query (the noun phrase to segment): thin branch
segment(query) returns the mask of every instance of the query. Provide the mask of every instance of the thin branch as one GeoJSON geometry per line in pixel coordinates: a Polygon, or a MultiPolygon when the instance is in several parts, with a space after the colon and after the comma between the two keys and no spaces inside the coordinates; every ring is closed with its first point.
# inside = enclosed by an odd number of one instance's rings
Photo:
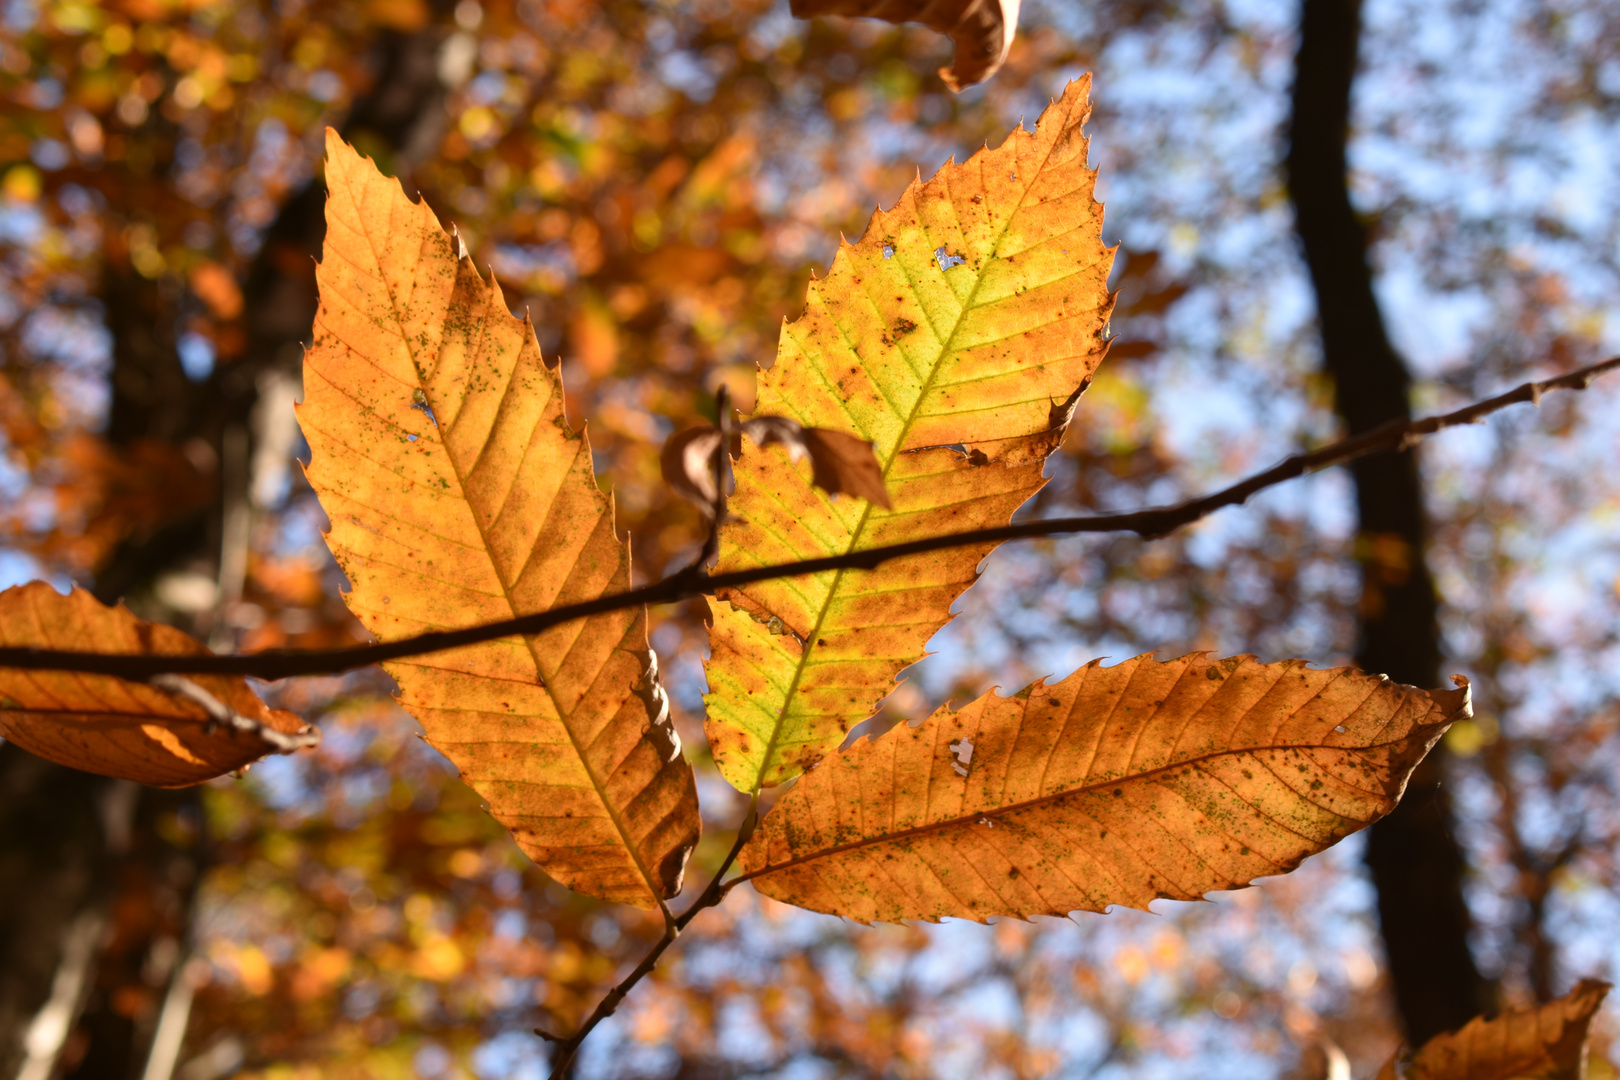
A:
{"type": "Polygon", "coordinates": [[[728,517],[728,492],[730,477],[730,450],[733,431],[733,414],[728,385],[722,384],[717,391],[716,401],[719,441],[713,459],[715,493],[711,511],[710,530],[695,568],[705,568],[719,556],[720,532],[728,517]]]}
{"type": "Polygon", "coordinates": [[[287,754],[302,749],[319,745],[321,738],[320,730],[312,727],[297,733],[284,733],[234,710],[195,682],[176,674],[159,674],[148,680],[151,685],[174,696],[186,699],[199,706],[207,713],[210,732],[216,726],[224,726],[234,731],[252,735],[274,748],[275,753],[287,754]]]}
{"type": "Polygon", "coordinates": [[[759,793],[752,795],[732,848],[703,892],[679,918],[671,919],[666,907],[666,927],[663,935],[636,967],[607,993],[595,1009],[574,1034],[566,1039],[560,1039],[536,1028],[535,1034],[558,1045],[551,1075],[552,1080],[563,1080],[581,1044],[600,1023],[615,1012],[632,988],[653,969],[663,954],[698,913],[722,902],[733,884],[722,881],[753,833],[758,821],[759,793]]]}
{"type": "Polygon", "coordinates": [[[1559,389],[1585,390],[1598,375],[1620,368],[1620,356],[1556,378],[1524,384],[1511,391],[1446,414],[1413,421],[1394,421],[1308,453],[1300,454],[1216,492],[1173,505],[1112,514],[1043,519],[998,527],[963,531],[809,560],[756,567],[708,576],[683,571],[649,585],[524,616],[457,630],[429,632],[390,643],[323,651],[269,650],[253,654],[177,656],[128,655],[14,647],[0,647],[0,667],[79,671],[148,681],[154,675],[173,672],[240,675],[272,680],[295,676],[337,673],[372,664],[514,636],[536,634],[557,625],[606,612],[653,604],[670,603],[762,581],[844,569],[871,569],[897,558],[940,550],[1067,534],[1133,532],[1146,539],[1158,539],[1228,506],[1242,504],[1258,492],[1297,477],[1377,453],[1404,451],[1429,434],[1477,421],[1508,406],[1524,402],[1538,403],[1543,394],[1559,389]]]}
{"type": "MultiPolygon", "coordinates": [[[[708,533],[697,557],[690,563],[665,579],[660,584],[693,586],[701,590],[708,578],[708,566],[718,559],[721,529],[727,518],[729,482],[731,478],[729,446],[734,428],[729,388],[723,383],[716,394],[718,440],[711,460],[714,493],[708,505],[700,504],[709,520],[708,533]]],[[[677,487],[677,492],[691,498],[690,494],[677,487]]],[[[666,474],[666,481],[674,485],[674,480],[666,474]]],[[[694,486],[692,491],[701,494],[701,489],[694,486]]]]}

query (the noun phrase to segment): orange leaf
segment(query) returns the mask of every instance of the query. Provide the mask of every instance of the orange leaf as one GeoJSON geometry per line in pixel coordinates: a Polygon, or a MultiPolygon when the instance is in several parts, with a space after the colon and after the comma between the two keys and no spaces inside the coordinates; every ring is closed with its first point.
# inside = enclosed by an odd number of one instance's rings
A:
{"type": "Polygon", "coordinates": [[[1455,718],[1469,714],[1468,689],[1426,692],[1350,669],[1311,670],[1298,660],[1266,665],[1247,655],[1218,661],[1198,654],[1163,663],[1142,656],[1105,669],[1096,661],[1056,684],[1039,683],[1008,699],[989,693],[959,711],[941,709],[922,725],[863,741],[808,772],[767,817],[740,857],[746,875],[762,893],[788,903],[863,921],[1049,915],[1121,905],[1145,909],[1154,898],[1197,899],[1209,890],[1241,888],[1257,877],[1281,873],[1394,809],[1411,770],[1455,718]]]}
{"type": "Polygon", "coordinates": [[[192,290],[216,318],[227,321],[236,319],[241,314],[244,304],[244,299],[234,275],[225,267],[215,262],[204,262],[193,268],[189,276],[189,280],[192,290]]]}
{"type": "MultiPolygon", "coordinates": [[[[141,683],[101,675],[0,668],[0,736],[43,758],[85,771],[168,788],[189,786],[241,768],[267,754],[315,746],[320,733],[290,712],[268,709],[240,677],[200,676],[184,681],[233,713],[237,721],[218,722],[198,700],[141,683]]],[[[121,606],[106,607],[81,588],[64,597],[44,582],[34,582],[0,592],[0,644],[135,655],[205,656],[210,650],[179,630],[140,619],[121,606]]]]}
{"type": "MultiPolygon", "coordinates": [[[[596,485],[588,439],[567,424],[560,373],[544,363],[530,325],[512,316],[497,284],[484,281],[434,215],[330,132],[326,176],[331,193],[313,345],[306,355],[301,424],[313,452],[307,475],[332,523],[326,541],[353,585],[345,603],[380,641],[514,617],[629,589],[630,549],[615,534],[613,500],[596,485]]],[[[574,621],[529,638],[511,638],[385,664],[400,686],[400,700],[532,859],[569,888],[607,899],[650,907],[679,891],[685,860],[700,832],[695,789],[647,643],[645,610],[634,608],[574,621]]]]}
{"type": "Polygon", "coordinates": [[[1457,1032],[1438,1035],[1423,1046],[1402,1067],[1399,1053],[1378,1073],[1378,1080],[1582,1080],[1586,1074],[1588,1025],[1611,987],[1607,982],[1589,979],[1581,981],[1571,993],[1539,1007],[1512,1010],[1492,1019],[1477,1017],[1457,1032]]]}

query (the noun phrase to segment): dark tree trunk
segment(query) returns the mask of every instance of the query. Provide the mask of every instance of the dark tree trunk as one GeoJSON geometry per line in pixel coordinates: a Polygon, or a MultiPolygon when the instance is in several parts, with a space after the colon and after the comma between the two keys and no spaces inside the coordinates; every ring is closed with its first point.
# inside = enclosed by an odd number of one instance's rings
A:
{"type": "MultiPolygon", "coordinates": [[[[1354,212],[1348,193],[1346,149],[1360,29],[1360,0],[1303,0],[1286,166],[1296,222],[1317,299],[1325,368],[1334,380],[1337,410],[1352,434],[1410,415],[1408,370],[1389,340],[1373,293],[1366,229],[1354,212]]],[[[1369,831],[1366,861],[1378,891],[1379,913],[1397,1007],[1409,1039],[1418,1044],[1493,1007],[1492,988],[1479,972],[1468,945],[1470,916],[1463,897],[1464,855],[1453,833],[1450,799],[1442,784],[1441,747],[1415,773],[1399,808],[1369,831]]],[[[1426,688],[1439,685],[1440,648],[1436,597],[1425,559],[1426,528],[1421,481],[1415,454],[1410,452],[1361,459],[1352,465],[1359,518],[1357,552],[1365,572],[1358,663],[1365,669],[1426,688]]]]}
{"type": "MultiPolygon", "coordinates": [[[[11,1080],[26,1061],[29,1032],[41,1019],[62,1025],[50,1051],[63,1080],[137,1080],[144,1072],[166,984],[178,974],[202,862],[202,820],[197,791],[169,792],[101,778],[41,761],[10,744],[0,744],[0,879],[9,886],[0,890],[0,1079],[11,1080]]],[[[316,306],[313,265],[324,235],[324,189],[316,182],[291,197],[273,222],[244,286],[248,351],[201,384],[188,380],[180,365],[175,336],[179,297],[174,288],[109,264],[101,295],[113,343],[112,398],[107,437],[115,447],[148,438],[176,445],[200,438],[220,454],[223,482],[220,503],[121,547],[97,575],[94,592],[110,603],[171,567],[217,560],[233,506],[246,510],[248,436],[261,377],[270,370],[295,379],[316,306]]],[[[376,42],[377,80],[356,102],[343,132],[371,153],[389,155],[394,168],[408,167],[436,145],[441,94],[434,60],[443,32],[433,26],[411,36],[385,31],[376,42]]]]}
{"type": "Polygon", "coordinates": [[[117,861],[130,833],[135,788],[49,764],[8,744],[0,744],[0,876],[7,886],[0,889],[0,1077],[22,1076],[25,1065],[38,1070],[51,1061],[64,1029],[51,1027],[70,1024],[93,974],[92,959],[105,931],[117,861]]]}
{"type": "MultiPolygon", "coordinates": [[[[198,867],[201,815],[196,792],[159,791],[50,764],[6,743],[0,746],[0,879],[9,886],[0,891],[0,1077],[45,1076],[125,1080],[139,1069],[160,998],[184,943],[198,867]]],[[[107,327],[113,339],[112,400],[106,438],[116,448],[147,439],[176,444],[195,437],[217,442],[217,428],[208,425],[208,388],[186,379],[174,345],[179,295],[172,284],[144,279],[125,264],[107,266],[101,290],[107,327]]],[[[120,548],[93,590],[104,602],[116,601],[125,589],[196,553],[207,534],[207,514],[198,512],[120,548]]]]}

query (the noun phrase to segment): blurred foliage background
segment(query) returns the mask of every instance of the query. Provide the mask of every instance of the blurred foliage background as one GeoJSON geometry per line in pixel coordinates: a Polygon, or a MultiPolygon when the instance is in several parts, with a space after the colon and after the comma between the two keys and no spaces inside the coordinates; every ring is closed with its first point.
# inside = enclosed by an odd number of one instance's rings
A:
{"type": "MultiPolygon", "coordinates": [[[[1092,154],[1119,259],[1116,341],[1030,514],[1118,509],[1175,499],[1340,434],[1281,167],[1299,13],[1243,0],[1030,0],[1010,62],[990,84],[952,96],[935,76],[950,43],[919,27],[790,18],[785,0],[4,0],[0,34],[0,579],[76,581],[230,650],[358,642],[296,455],[305,453],[292,416],[321,233],[320,142],[330,124],[434,207],[560,362],[645,579],[693,557],[703,522],[658,480],[656,453],[667,434],[711,414],[723,384],[745,408],[812,271],[912,179],[1032,118],[1069,77],[1095,71],[1092,154]]],[[[42,1077],[525,1078],[547,1073],[535,1026],[567,1033],[663,929],[655,917],[574,896],[530,867],[370,672],[265,687],[267,696],[324,727],[323,748],[188,793],[141,792],[49,774],[4,746],[3,847],[8,876],[10,935],[44,941],[89,926],[83,1009],[42,1077]]],[[[1095,656],[1205,649],[1346,663],[1381,591],[1425,557],[1441,597],[1445,665],[1473,676],[1478,715],[1449,734],[1445,783],[1455,806],[1472,954],[1501,1005],[1548,998],[1587,974],[1615,978],[1620,694],[1620,394],[1603,383],[1424,447],[1431,540],[1427,553],[1357,529],[1348,479],[1333,472],[1287,487],[1163,541],[1086,537],[998,551],[929,659],[888,700],[890,719],[921,717],[937,701],[1070,670],[1095,656]]],[[[1402,1036],[1359,836],[1289,877],[1203,903],[1024,924],[863,927],[778,906],[745,888],[708,914],[582,1053],[579,1076],[1326,1076],[1333,1045],[1368,1075],[1402,1036]]],[[[1353,116],[1351,187],[1391,336],[1412,370],[1415,407],[1429,412],[1615,351],[1620,341],[1620,11],[1595,0],[1373,0],[1367,3],[1353,116]]],[[[701,723],[702,603],[654,611],[654,630],[712,831],[688,876],[699,887],[722,854],[743,805],[705,764],[701,723]]],[[[29,1017],[5,1005],[59,969],[56,950],[0,984],[0,1029],[22,1030],[29,1017]]],[[[1592,1075],[1609,1077],[1613,1014],[1600,1018],[1592,1075]]]]}

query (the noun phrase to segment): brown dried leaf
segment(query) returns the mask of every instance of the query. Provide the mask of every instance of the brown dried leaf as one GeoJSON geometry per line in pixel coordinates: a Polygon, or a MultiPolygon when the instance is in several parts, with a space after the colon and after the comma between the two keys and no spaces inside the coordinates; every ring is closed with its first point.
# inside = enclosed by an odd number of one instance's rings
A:
{"type": "Polygon", "coordinates": [[[805,19],[823,15],[877,18],[891,23],[916,22],[951,36],[957,45],[951,66],[939,70],[940,77],[955,92],[991,78],[1006,59],[1015,38],[1021,0],[792,0],[791,9],[794,16],[805,19]]]}
{"type": "Polygon", "coordinates": [[[1432,1038],[1402,1066],[1399,1053],[1384,1065],[1377,1080],[1582,1080],[1586,1074],[1588,1025],[1611,987],[1607,982],[1587,978],[1567,995],[1541,1006],[1508,1011],[1492,1019],[1477,1017],[1459,1031],[1432,1038]]]}
{"type": "Polygon", "coordinates": [[[660,461],[663,478],[677,494],[700,507],[711,516],[718,494],[716,483],[716,459],[720,444],[720,431],[709,424],[685,429],[669,437],[662,451],[660,461]]]}
{"type": "MultiPolygon", "coordinates": [[[[43,758],[84,771],[170,788],[190,786],[241,768],[265,755],[318,745],[320,733],[291,712],[269,709],[239,677],[197,676],[185,681],[234,713],[238,722],[217,723],[200,702],[145,684],[108,676],[0,667],[0,736],[43,758]]],[[[81,588],[64,597],[44,582],[34,582],[0,592],[0,646],[85,650],[111,654],[185,656],[208,655],[209,649],[179,630],[140,619],[121,606],[106,607],[81,588]]]]}
{"type": "Polygon", "coordinates": [[[1350,669],[1311,670],[1298,660],[1266,665],[1247,655],[1221,660],[1195,655],[1163,663],[1142,656],[1105,669],[1095,661],[1057,684],[1038,683],[1010,699],[988,694],[959,711],[941,709],[918,728],[904,726],[824,760],[785,795],[740,855],[745,874],[763,894],[799,906],[863,921],[1049,915],[1121,905],[1145,909],[1154,898],[1197,899],[1210,890],[1241,888],[1260,876],[1282,873],[1395,808],[1410,771],[1454,720],[1470,713],[1465,679],[1458,690],[1427,692],[1350,669]]]}
{"type": "Polygon", "coordinates": [[[849,494],[862,498],[887,509],[892,505],[884,484],[883,471],[874,454],[872,442],[835,430],[803,426],[791,419],[777,416],[759,416],[741,424],[744,433],[761,448],[775,443],[786,447],[791,462],[808,458],[812,467],[812,484],[834,494],[849,494]]]}
{"type": "MultiPolygon", "coordinates": [[[[871,442],[835,430],[804,427],[794,420],[777,416],[759,416],[742,423],[739,429],[761,448],[774,444],[785,447],[792,462],[808,458],[812,467],[811,483],[833,494],[850,494],[890,509],[891,504],[871,442]]],[[[720,436],[718,428],[705,425],[685,429],[667,440],[661,455],[661,469],[665,480],[679,494],[711,513],[716,501],[716,470],[720,436]]],[[[741,441],[733,437],[732,455],[741,453],[741,441]]]]}

